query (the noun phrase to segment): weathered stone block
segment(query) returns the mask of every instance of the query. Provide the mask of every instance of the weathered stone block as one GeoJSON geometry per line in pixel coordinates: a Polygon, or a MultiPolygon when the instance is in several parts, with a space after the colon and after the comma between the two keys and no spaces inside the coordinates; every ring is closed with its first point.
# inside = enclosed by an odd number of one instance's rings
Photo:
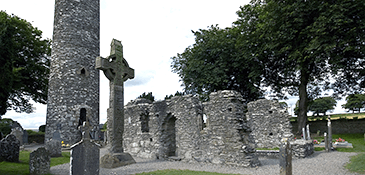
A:
{"type": "Polygon", "coordinates": [[[4,161],[13,162],[19,162],[19,153],[20,143],[19,141],[14,135],[10,134],[8,135],[0,141],[0,159],[4,161]]]}
{"type": "Polygon", "coordinates": [[[99,171],[100,153],[99,146],[93,142],[89,140],[82,140],[81,142],[77,143],[71,147],[71,159],[70,174],[73,175],[99,175],[99,171]]]}
{"type": "Polygon", "coordinates": [[[117,154],[107,154],[102,157],[100,161],[100,167],[105,168],[114,168],[122,166],[126,166],[127,165],[136,163],[132,156],[128,153],[119,153],[117,154]]]}
{"type": "Polygon", "coordinates": [[[61,141],[57,140],[50,139],[50,140],[46,142],[46,147],[45,147],[50,153],[51,157],[61,157],[62,155],[62,148],[61,141]]]}
{"type": "Polygon", "coordinates": [[[43,147],[41,147],[36,150],[30,153],[29,162],[29,169],[30,175],[38,175],[49,174],[50,172],[50,164],[51,158],[50,153],[43,147]]]}

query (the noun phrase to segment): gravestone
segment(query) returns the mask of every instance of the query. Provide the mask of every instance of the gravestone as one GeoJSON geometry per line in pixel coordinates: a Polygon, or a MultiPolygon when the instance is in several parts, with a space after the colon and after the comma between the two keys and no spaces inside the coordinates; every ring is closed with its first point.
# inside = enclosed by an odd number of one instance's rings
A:
{"type": "Polygon", "coordinates": [[[330,116],[328,116],[328,124],[327,122],[328,130],[328,148],[330,151],[333,150],[332,141],[332,129],[330,116]]]}
{"type": "Polygon", "coordinates": [[[0,141],[0,159],[5,161],[12,162],[19,162],[19,153],[20,143],[19,141],[14,135],[10,134],[8,135],[0,141]]]}
{"type": "Polygon", "coordinates": [[[29,169],[30,175],[38,175],[49,174],[50,172],[50,164],[51,158],[50,153],[43,147],[41,147],[36,150],[30,153],[29,162],[29,169]]]}
{"type": "Polygon", "coordinates": [[[56,130],[53,134],[53,135],[52,139],[55,140],[59,141],[59,142],[63,141],[61,140],[61,136],[59,130],[56,130]]]}
{"type": "Polygon", "coordinates": [[[327,134],[325,131],[324,135],[325,145],[325,151],[328,152],[329,152],[328,141],[327,134]]]}
{"type": "Polygon", "coordinates": [[[73,175],[99,175],[99,170],[100,152],[99,148],[100,146],[90,140],[90,125],[88,119],[84,122],[83,128],[82,126],[83,134],[82,132],[83,137],[81,141],[72,146],[71,147],[71,159],[70,174],[73,175]]]}
{"type": "Polygon", "coordinates": [[[60,141],[59,140],[55,140],[51,139],[50,140],[46,142],[46,146],[45,149],[49,151],[51,157],[61,157],[62,155],[62,146],[60,141]]]}
{"type": "Polygon", "coordinates": [[[110,144],[109,147],[109,153],[105,155],[101,158],[101,167],[106,168],[113,168],[130,164],[135,163],[135,161],[129,153],[124,153],[123,146],[124,118],[124,92],[123,85],[124,81],[134,78],[134,69],[130,68],[127,62],[123,57],[123,47],[120,40],[113,39],[111,44],[111,48],[110,57],[105,58],[100,57],[96,58],[96,68],[102,70],[107,78],[110,80],[110,96],[109,107],[107,111],[107,116],[108,124],[107,122],[108,137],[107,139],[110,144]]]}
{"type": "Polygon", "coordinates": [[[23,131],[23,136],[22,141],[23,139],[23,144],[28,144],[28,134],[26,130],[23,131]]]}
{"type": "Polygon", "coordinates": [[[10,134],[14,135],[19,141],[21,146],[22,144],[23,146],[23,136],[24,132],[22,128],[20,127],[14,127],[16,128],[12,128],[12,132],[10,134]]]}
{"type": "Polygon", "coordinates": [[[279,160],[281,161],[279,162],[280,168],[280,175],[292,175],[292,149],[289,140],[289,138],[283,138],[282,141],[282,143],[280,147],[279,160]]]}
{"type": "Polygon", "coordinates": [[[302,135],[303,135],[302,139],[306,140],[305,128],[302,128],[302,135]]]}
{"type": "Polygon", "coordinates": [[[311,140],[309,126],[309,125],[308,123],[306,127],[307,133],[307,140],[311,140]]]}

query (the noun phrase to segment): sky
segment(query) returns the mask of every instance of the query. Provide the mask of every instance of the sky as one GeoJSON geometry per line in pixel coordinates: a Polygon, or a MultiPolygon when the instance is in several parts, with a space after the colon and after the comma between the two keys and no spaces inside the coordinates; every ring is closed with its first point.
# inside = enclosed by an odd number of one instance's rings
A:
{"type": "MultiPolygon", "coordinates": [[[[201,0],[186,0],[182,1],[160,0],[143,0],[133,1],[111,0],[100,0],[100,53],[102,57],[108,57],[110,50],[110,42],[114,38],[122,41],[124,57],[131,68],[135,69],[135,78],[131,80],[127,80],[124,85],[124,92],[125,104],[135,99],[144,92],[152,92],[156,100],[163,100],[166,95],[175,94],[176,91],[182,91],[180,79],[177,74],[171,71],[171,57],[183,52],[186,48],[194,43],[194,36],[191,30],[196,31],[200,29],[207,29],[209,26],[218,24],[220,28],[230,27],[238,17],[235,12],[239,10],[239,7],[249,3],[249,0],[233,0],[223,1],[201,0]]],[[[52,39],[53,29],[54,7],[54,0],[0,0],[0,10],[5,11],[9,14],[14,14],[21,18],[31,22],[33,26],[43,31],[42,37],[52,39]]],[[[1,118],[10,118],[19,122],[25,129],[36,129],[41,125],[45,124],[46,120],[46,105],[34,103],[35,112],[30,114],[9,111],[1,118]]],[[[100,71],[100,123],[105,123],[107,116],[106,111],[109,104],[109,84],[103,73],[100,71]]],[[[298,97],[291,97],[287,102],[289,106],[294,107],[298,97]]],[[[334,112],[346,112],[339,106],[343,101],[339,103],[334,112]]]]}

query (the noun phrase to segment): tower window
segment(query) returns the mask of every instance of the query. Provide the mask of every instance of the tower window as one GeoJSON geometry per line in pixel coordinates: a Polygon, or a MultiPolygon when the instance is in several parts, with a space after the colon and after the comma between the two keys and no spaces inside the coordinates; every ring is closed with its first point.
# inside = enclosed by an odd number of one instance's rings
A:
{"type": "Polygon", "coordinates": [[[86,121],[86,109],[85,108],[81,108],[80,111],[79,126],[82,126],[84,124],[82,123],[86,121]]]}
{"type": "Polygon", "coordinates": [[[83,75],[85,75],[86,71],[84,68],[82,68],[80,73],[83,75]]]}

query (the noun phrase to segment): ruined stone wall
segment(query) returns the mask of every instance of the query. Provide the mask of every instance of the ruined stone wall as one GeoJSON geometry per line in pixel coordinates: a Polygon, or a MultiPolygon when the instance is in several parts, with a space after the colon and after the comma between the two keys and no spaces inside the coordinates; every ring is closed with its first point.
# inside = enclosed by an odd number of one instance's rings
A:
{"type": "Polygon", "coordinates": [[[81,135],[77,128],[85,119],[86,114],[91,116],[90,124],[94,127],[94,130],[98,130],[99,126],[99,70],[95,70],[95,58],[100,55],[99,50],[100,25],[99,0],[56,0],[55,5],[54,28],[49,83],[47,109],[46,131],[45,138],[46,142],[53,137],[53,133],[58,129],[61,136],[61,140],[68,144],[73,144],[81,139],[81,135]]]}
{"type": "Polygon", "coordinates": [[[261,99],[253,102],[248,103],[247,111],[247,119],[250,123],[252,129],[252,133],[251,133],[255,140],[256,148],[271,148],[280,147],[280,142],[285,132],[286,133],[292,133],[291,130],[290,118],[291,118],[286,109],[282,108],[278,102],[265,99],[261,99]]]}
{"type": "Polygon", "coordinates": [[[198,98],[190,95],[179,97],[174,97],[170,100],[158,101],[153,103],[144,99],[138,99],[130,103],[125,106],[125,120],[124,145],[125,152],[127,152],[138,157],[149,158],[165,159],[169,157],[177,157],[183,161],[192,162],[203,162],[217,164],[222,164],[247,167],[259,165],[257,158],[254,154],[254,143],[253,138],[249,135],[251,131],[245,117],[244,110],[245,105],[241,95],[234,91],[221,91],[216,93],[212,93],[210,97],[210,101],[203,105],[199,102],[198,98]],[[207,120],[206,127],[203,128],[203,113],[205,113],[207,120]]]}

